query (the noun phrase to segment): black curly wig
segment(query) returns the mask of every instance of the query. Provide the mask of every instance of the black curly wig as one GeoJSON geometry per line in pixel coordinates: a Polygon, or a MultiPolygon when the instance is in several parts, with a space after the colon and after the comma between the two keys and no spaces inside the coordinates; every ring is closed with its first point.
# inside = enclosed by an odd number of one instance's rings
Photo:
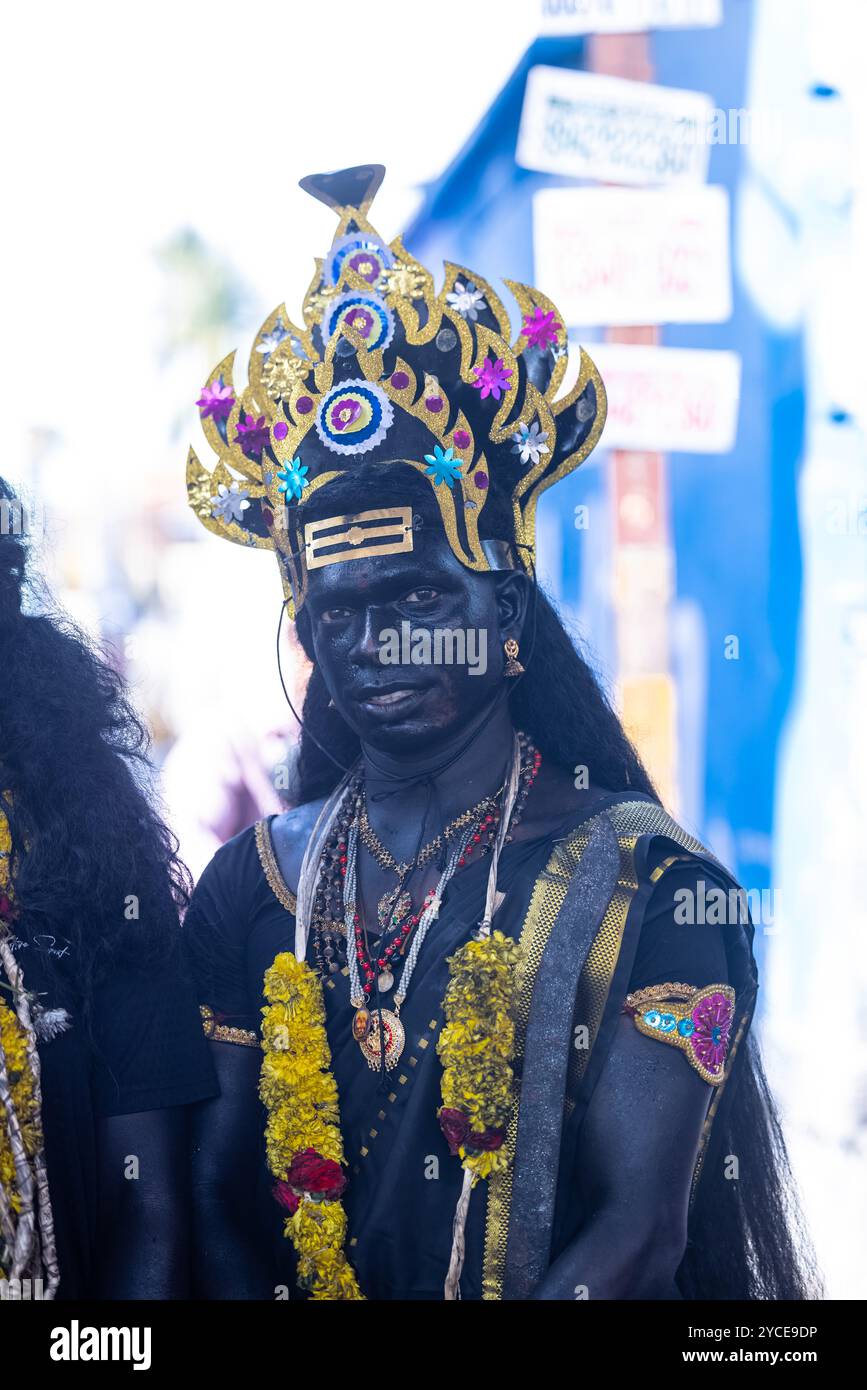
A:
{"type": "Polygon", "coordinates": [[[16,935],[68,944],[62,985],[71,986],[86,1014],[95,984],[119,953],[144,971],[155,956],[175,950],[179,916],[189,897],[190,879],[177,854],[177,843],[151,803],[147,731],[130,704],[121,678],[110,662],[52,602],[39,578],[29,576],[27,546],[21,527],[22,508],[8,484],[0,479],[0,801],[12,834],[11,895],[16,910],[16,935]]]}

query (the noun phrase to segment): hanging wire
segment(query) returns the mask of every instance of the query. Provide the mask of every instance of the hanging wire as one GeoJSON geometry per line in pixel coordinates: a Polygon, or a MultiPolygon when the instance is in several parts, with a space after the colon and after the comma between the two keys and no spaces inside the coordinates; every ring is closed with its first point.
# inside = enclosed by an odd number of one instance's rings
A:
{"type": "Polygon", "coordinates": [[[280,682],[286,702],[300,729],[339,770],[345,774],[349,773],[351,769],[342,764],[316,737],[310,730],[296,710],[288,692],[282,669],[281,635],[284,616],[289,600],[287,599],[282,602],[277,631],[277,665],[280,682]]]}

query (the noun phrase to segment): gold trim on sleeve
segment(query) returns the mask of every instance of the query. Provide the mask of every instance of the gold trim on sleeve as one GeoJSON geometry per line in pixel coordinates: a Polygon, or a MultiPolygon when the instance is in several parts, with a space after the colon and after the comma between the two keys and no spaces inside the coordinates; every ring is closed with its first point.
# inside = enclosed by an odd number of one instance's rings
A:
{"type": "Polygon", "coordinates": [[[276,858],[268,819],[262,819],[255,824],[255,841],[260,863],[270,888],[280,903],[291,915],[295,916],[297,905],[296,897],[283,878],[276,858]]]}
{"type": "Polygon", "coordinates": [[[214,1012],[209,1005],[199,1005],[202,1020],[203,1032],[208,1040],[255,1048],[260,1048],[260,1040],[258,1035],[255,1031],[225,1025],[217,1022],[214,1012]]]}

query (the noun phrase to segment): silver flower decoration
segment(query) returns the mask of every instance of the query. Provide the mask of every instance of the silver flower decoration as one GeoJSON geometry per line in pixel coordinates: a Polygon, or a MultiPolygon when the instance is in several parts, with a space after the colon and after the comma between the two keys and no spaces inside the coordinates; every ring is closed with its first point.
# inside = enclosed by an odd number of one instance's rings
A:
{"type": "Polygon", "coordinates": [[[448,304],[465,318],[474,321],[478,320],[478,313],[487,307],[483,292],[477,288],[472,281],[462,282],[456,280],[452,291],[445,296],[448,304]]]}
{"type": "Polygon", "coordinates": [[[289,336],[288,330],[283,327],[282,320],[278,318],[274,326],[269,334],[265,334],[256,345],[256,351],[267,355],[273,352],[286,337],[289,336]]]}
{"type": "Polygon", "coordinates": [[[211,515],[226,522],[241,522],[243,518],[243,513],[250,505],[248,498],[248,491],[240,488],[236,480],[228,487],[222,483],[218,484],[218,494],[210,499],[212,506],[211,515]]]}
{"type": "Polygon", "coordinates": [[[530,427],[521,422],[516,433],[512,436],[513,442],[512,452],[520,456],[521,461],[525,466],[529,463],[538,464],[542,456],[551,452],[546,442],[548,438],[548,432],[542,431],[538,422],[534,421],[530,427]]]}

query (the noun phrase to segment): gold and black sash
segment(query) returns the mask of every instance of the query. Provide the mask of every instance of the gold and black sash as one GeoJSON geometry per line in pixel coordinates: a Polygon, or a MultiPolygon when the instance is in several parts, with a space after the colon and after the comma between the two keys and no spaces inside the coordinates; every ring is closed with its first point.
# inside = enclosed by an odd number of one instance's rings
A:
{"type": "MultiPolygon", "coordinates": [[[[558,1096],[573,1133],[585,1110],[614,1035],[620,1008],[620,992],[625,998],[641,919],[656,876],[640,875],[637,863],[657,836],[731,878],[701,843],[685,832],[655,801],[634,799],[617,802],[577,828],[556,847],[534,889],[520,935],[522,958],[518,978],[516,1055],[523,1079],[506,1137],[510,1166],[489,1179],[482,1296],[487,1300],[528,1297],[551,1260],[554,1219],[551,1193],[557,1186],[560,1153],[556,1151],[553,1132],[543,1133],[544,1120],[537,1124],[541,1110],[558,1108],[558,1096]],[[537,1010],[535,1002],[555,999],[557,986],[565,997],[563,943],[581,939],[581,923],[560,918],[573,879],[601,853],[607,837],[597,835],[599,822],[605,822],[616,840],[615,864],[610,884],[601,868],[599,879],[608,889],[606,902],[589,912],[582,925],[593,924],[592,940],[577,962],[577,989],[568,988],[568,1007],[557,1007],[558,1050],[567,1057],[565,1079],[552,1071],[553,1039],[549,1037],[547,1050],[537,1047],[531,1028],[537,1010]],[[589,1047],[581,1049],[570,1046],[574,1019],[588,1027],[589,1047]],[[547,1168],[530,1169],[543,1154],[547,1168]],[[532,1097],[544,1096],[544,1106],[535,1106],[532,1097]]],[[[728,1058],[727,1075],[751,1019],[755,985],[738,994],[736,1037],[728,1058]]],[[[706,1119],[693,1184],[695,1189],[723,1086],[717,1087],[706,1119]]],[[[559,1139],[562,1115],[555,1125],[559,1139]]]]}
{"type": "Polygon", "coordinates": [[[553,1234],[566,1087],[576,991],[580,975],[615,888],[619,869],[618,841],[607,817],[596,817],[586,850],[573,874],[543,950],[544,968],[539,969],[532,995],[523,1048],[523,1084],[516,1137],[511,1196],[511,1210],[502,1293],[503,1299],[526,1300],[549,1267],[553,1234]]]}

